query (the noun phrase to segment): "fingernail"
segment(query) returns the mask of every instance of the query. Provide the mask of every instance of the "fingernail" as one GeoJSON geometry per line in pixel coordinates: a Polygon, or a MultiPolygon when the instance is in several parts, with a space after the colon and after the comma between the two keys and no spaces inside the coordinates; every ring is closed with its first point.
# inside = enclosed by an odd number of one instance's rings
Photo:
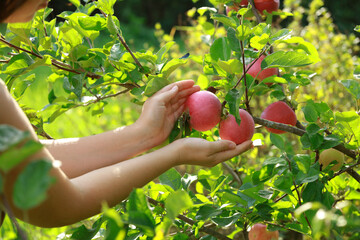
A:
{"type": "Polygon", "coordinates": [[[174,92],[178,90],[178,86],[176,84],[171,90],[171,91],[175,91],[174,92]]]}
{"type": "Polygon", "coordinates": [[[229,149],[235,149],[236,148],[236,144],[234,142],[230,142],[229,145],[229,149]]]}

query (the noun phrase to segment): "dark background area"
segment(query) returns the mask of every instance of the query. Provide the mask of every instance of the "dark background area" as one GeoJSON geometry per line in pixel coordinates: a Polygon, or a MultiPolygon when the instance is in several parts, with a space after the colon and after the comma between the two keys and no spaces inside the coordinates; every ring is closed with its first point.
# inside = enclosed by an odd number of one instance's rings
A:
{"type": "MultiPolygon", "coordinates": [[[[144,26],[145,26],[152,30],[157,22],[161,23],[163,29],[168,33],[174,25],[187,25],[185,12],[193,7],[210,6],[212,5],[206,0],[200,0],[195,4],[190,0],[168,1],[170,0],[123,0],[117,2],[115,5],[115,14],[119,19],[122,25],[124,33],[136,36],[139,38],[144,37],[149,37],[144,26]]],[[[325,0],[325,6],[330,12],[333,17],[335,23],[340,31],[346,34],[354,33],[353,29],[356,25],[360,25],[360,1],[348,0],[325,0]]],[[[52,0],[49,5],[54,11],[50,17],[54,17],[63,11],[76,9],[66,0],[52,0]]],[[[302,0],[302,6],[306,8],[310,5],[311,0],[302,0]]],[[[306,25],[306,16],[304,16],[304,25],[306,25]]],[[[281,9],[283,4],[281,0],[281,9]]]]}

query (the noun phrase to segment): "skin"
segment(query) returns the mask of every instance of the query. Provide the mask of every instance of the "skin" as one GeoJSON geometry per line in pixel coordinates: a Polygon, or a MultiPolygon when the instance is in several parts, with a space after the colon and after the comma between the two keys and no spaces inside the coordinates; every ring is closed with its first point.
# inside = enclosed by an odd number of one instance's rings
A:
{"type": "MultiPolygon", "coordinates": [[[[210,142],[203,139],[193,138],[180,139],[159,149],[146,154],[139,155],[164,142],[169,135],[176,119],[184,112],[184,104],[188,96],[200,90],[198,86],[194,86],[194,80],[185,80],[168,85],[155,94],[145,102],[141,115],[134,124],[89,137],[43,141],[45,147],[41,150],[4,175],[4,195],[16,217],[37,226],[46,227],[56,227],[72,224],[101,212],[102,205],[105,201],[110,207],[116,205],[126,198],[133,189],[143,186],[172,167],[183,164],[196,165],[211,167],[240,154],[251,148],[252,142],[248,141],[238,145],[230,141],[222,141],[210,142]],[[62,164],[58,168],[54,163],[50,173],[56,179],[56,183],[50,187],[47,193],[47,199],[38,206],[26,212],[15,207],[12,200],[12,191],[14,183],[17,177],[27,164],[40,158],[44,158],[53,163],[57,160],[62,164]]],[[[29,121],[17,103],[9,93],[4,82],[0,79],[0,111],[7,114],[0,114],[0,124],[7,124],[24,131],[29,131],[33,140],[39,141],[29,121]]],[[[21,22],[24,18],[19,10],[10,16],[8,21],[21,22]]],[[[33,16],[41,4],[36,7],[26,4],[28,13],[33,16]]],[[[34,4],[43,2],[30,0],[34,4]]]]}
{"type": "Polygon", "coordinates": [[[249,232],[248,236],[249,240],[278,240],[279,236],[279,232],[277,231],[269,231],[266,229],[266,225],[258,223],[254,225],[249,232]]]}

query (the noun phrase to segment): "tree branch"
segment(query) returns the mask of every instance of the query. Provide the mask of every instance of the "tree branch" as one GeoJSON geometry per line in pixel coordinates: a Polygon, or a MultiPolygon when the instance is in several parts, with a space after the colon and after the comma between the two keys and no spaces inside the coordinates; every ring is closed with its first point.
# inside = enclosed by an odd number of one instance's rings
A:
{"type": "MultiPolygon", "coordinates": [[[[263,126],[276,129],[285,131],[299,136],[303,136],[306,132],[306,131],[296,127],[285,124],[275,122],[256,117],[253,116],[254,122],[263,126]]],[[[335,149],[341,152],[355,160],[360,161],[360,159],[357,159],[357,155],[355,151],[348,149],[343,145],[345,144],[339,144],[339,145],[332,147],[335,149]]],[[[351,168],[348,168],[344,170],[360,183],[360,176],[356,171],[351,168]]]]}
{"type": "Polygon", "coordinates": [[[232,175],[235,181],[239,183],[240,186],[243,185],[243,182],[234,169],[230,167],[227,163],[223,162],[222,163],[222,164],[227,171],[232,175]]]}
{"type": "Polygon", "coordinates": [[[258,23],[261,23],[262,21],[262,19],[260,15],[259,14],[259,13],[255,7],[255,5],[254,0],[249,0],[249,2],[252,6],[252,11],[256,18],[258,23]]]}

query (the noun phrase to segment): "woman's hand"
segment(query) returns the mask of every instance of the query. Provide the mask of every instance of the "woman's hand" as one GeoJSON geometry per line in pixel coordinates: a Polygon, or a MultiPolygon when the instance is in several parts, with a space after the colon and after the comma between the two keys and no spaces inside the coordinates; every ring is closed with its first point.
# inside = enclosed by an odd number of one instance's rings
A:
{"type": "Polygon", "coordinates": [[[241,144],[237,145],[234,142],[226,140],[222,140],[211,142],[204,139],[198,138],[184,138],[171,143],[177,145],[178,149],[178,155],[175,161],[175,165],[185,164],[212,167],[222,162],[230,159],[252,148],[252,141],[249,140],[241,144]]]}
{"type": "Polygon", "coordinates": [[[150,139],[154,147],[160,144],[167,139],[173,127],[175,122],[181,115],[184,112],[185,108],[184,104],[188,96],[195,92],[200,90],[199,86],[194,86],[194,80],[185,80],[170,84],[159,91],[147,100],[144,104],[141,116],[135,123],[137,125],[144,131],[144,137],[150,139]]]}

